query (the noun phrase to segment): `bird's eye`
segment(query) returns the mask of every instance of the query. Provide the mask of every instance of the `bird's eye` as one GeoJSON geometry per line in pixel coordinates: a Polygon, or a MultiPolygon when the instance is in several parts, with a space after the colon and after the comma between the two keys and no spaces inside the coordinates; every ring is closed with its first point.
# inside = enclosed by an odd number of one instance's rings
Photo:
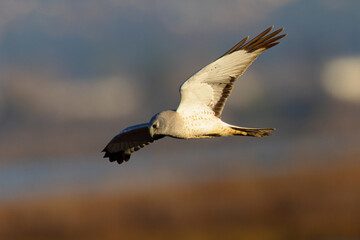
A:
{"type": "Polygon", "coordinates": [[[158,129],[158,124],[155,123],[151,126],[156,129],[157,127],[158,129]]]}

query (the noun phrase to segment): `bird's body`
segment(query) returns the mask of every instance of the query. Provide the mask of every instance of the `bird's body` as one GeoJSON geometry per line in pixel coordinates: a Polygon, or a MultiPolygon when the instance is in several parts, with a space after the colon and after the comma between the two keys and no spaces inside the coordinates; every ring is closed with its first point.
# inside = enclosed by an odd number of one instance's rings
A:
{"type": "Polygon", "coordinates": [[[174,117],[173,120],[175,120],[176,128],[176,133],[171,132],[167,135],[171,137],[178,138],[186,139],[199,138],[208,138],[213,137],[226,128],[226,124],[219,119],[220,118],[215,117],[214,113],[210,111],[206,111],[202,110],[197,112],[184,113],[175,111],[166,111],[175,116],[174,117]]]}
{"type": "Polygon", "coordinates": [[[269,34],[273,27],[271,27],[266,30],[250,41],[246,43],[248,36],[237,44],[222,56],[196,73],[183,83],[180,88],[181,100],[179,105],[176,111],[170,110],[161,112],[153,116],[149,123],[140,124],[125,129],[115,136],[104,149],[105,155],[112,161],[116,161],[121,164],[124,160],[128,161],[132,152],[136,151],[148,144],[165,136],[183,139],[204,138],[210,138],[220,136],[238,135],[262,137],[270,135],[273,128],[249,128],[236,126],[225,123],[221,119],[222,111],[227,99],[231,93],[234,84],[238,78],[262,52],[278,44],[276,41],[287,35],[277,35],[284,29],[280,29],[269,34]]]}
{"type": "MultiPolygon", "coordinates": [[[[184,134],[183,138],[189,139],[192,138],[209,138],[217,136],[220,136],[220,133],[225,134],[224,130],[226,129],[225,124],[219,118],[215,117],[214,113],[207,111],[202,111],[197,114],[195,113],[190,114],[186,114],[182,116],[184,123],[184,134]]],[[[226,135],[221,135],[224,136],[226,135]]]]}

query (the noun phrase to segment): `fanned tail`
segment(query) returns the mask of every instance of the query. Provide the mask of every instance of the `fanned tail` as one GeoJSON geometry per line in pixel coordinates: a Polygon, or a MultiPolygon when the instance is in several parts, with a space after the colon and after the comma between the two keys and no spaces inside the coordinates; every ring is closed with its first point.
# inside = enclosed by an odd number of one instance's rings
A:
{"type": "Polygon", "coordinates": [[[275,130],[275,128],[250,128],[234,126],[230,126],[231,129],[233,130],[232,135],[240,135],[247,136],[262,137],[271,135],[271,131],[275,130]]]}

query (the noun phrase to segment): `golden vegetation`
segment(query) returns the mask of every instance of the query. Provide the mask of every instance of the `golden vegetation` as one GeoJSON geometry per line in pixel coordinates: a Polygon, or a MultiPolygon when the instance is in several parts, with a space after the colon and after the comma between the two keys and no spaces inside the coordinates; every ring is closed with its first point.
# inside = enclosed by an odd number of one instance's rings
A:
{"type": "Polygon", "coordinates": [[[262,174],[259,170],[245,176],[231,176],[199,182],[184,186],[160,187],[156,189],[147,189],[99,194],[73,194],[32,199],[20,199],[11,203],[0,204],[0,239],[7,239],[150,239],[259,239],[263,240],[280,239],[353,239],[360,236],[360,163],[356,161],[358,156],[352,156],[353,161],[322,167],[307,167],[299,166],[279,174],[262,174]]]}

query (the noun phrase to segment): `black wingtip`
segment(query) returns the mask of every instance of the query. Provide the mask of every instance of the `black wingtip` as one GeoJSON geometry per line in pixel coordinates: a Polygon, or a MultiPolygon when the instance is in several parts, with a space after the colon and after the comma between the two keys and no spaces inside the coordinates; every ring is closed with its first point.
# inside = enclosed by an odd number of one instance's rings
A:
{"type": "Polygon", "coordinates": [[[105,152],[103,158],[108,158],[110,162],[115,162],[115,161],[119,164],[123,163],[125,160],[125,162],[129,161],[131,154],[128,154],[123,151],[113,153],[109,152],[106,148],[101,152],[105,152]]]}
{"type": "Polygon", "coordinates": [[[274,28],[274,26],[271,26],[265,30],[261,33],[249,41],[247,43],[248,37],[245,38],[238,43],[232,48],[223,55],[221,57],[225,55],[227,55],[239,50],[244,50],[248,52],[253,52],[261,48],[268,49],[278,44],[280,42],[275,42],[278,40],[286,36],[287,36],[287,34],[277,35],[281,32],[286,28],[281,28],[272,32],[271,32],[274,28]]]}

